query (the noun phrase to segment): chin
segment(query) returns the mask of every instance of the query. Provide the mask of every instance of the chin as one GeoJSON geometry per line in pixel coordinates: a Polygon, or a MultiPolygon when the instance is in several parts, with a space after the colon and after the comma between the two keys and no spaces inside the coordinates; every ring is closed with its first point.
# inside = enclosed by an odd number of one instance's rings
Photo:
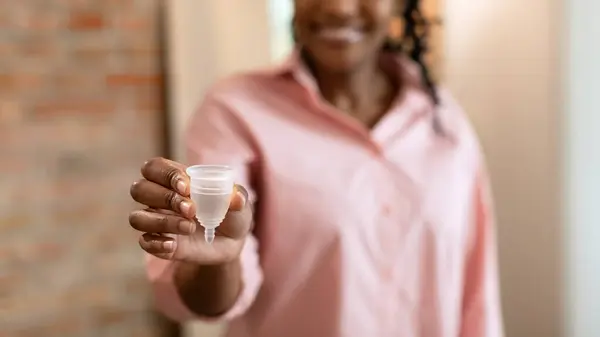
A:
{"type": "Polygon", "coordinates": [[[325,49],[318,49],[309,50],[309,52],[312,60],[317,67],[325,69],[328,71],[338,73],[346,73],[355,70],[364,60],[367,56],[354,50],[348,49],[335,49],[331,50],[325,49]]]}

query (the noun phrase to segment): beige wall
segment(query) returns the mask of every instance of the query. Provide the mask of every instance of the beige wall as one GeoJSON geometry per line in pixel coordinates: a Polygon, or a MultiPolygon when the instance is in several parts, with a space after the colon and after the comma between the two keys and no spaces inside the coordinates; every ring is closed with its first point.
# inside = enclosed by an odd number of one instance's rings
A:
{"type": "Polygon", "coordinates": [[[561,46],[559,32],[558,9],[554,1],[488,0],[446,0],[446,82],[469,113],[481,137],[491,171],[497,207],[502,289],[508,337],[545,337],[562,336],[562,305],[561,263],[563,252],[560,206],[560,151],[561,147],[559,129],[559,65],[557,57],[561,46]]]}
{"type": "MultiPolygon", "coordinates": [[[[552,1],[538,0],[525,2],[517,0],[446,0],[445,15],[444,61],[446,82],[466,108],[481,136],[492,174],[498,208],[502,290],[509,337],[561,337],[563,315],[561,311],[562,285],[561,261],[563,257],[560,225],[558,105],[558,39],[555,31],[560,25],[557,18],[558,7],[552,1]]],[[[268,63],[270,48],[266,0],[225,0],[215,1],[179,0],[168,3],[171,7],[172,66],[174,70],[172,78],[175,135],[180,135],[184,122],[207,86],[220,76],[239,69],[268,63]],[[235,12],[244,14],[231,19],[235,12]]],[[[214,332],[202,325],[195,325],[195,336],[211,336],[214,332]]],[[[181,159],[181,145],[178,138],[174,148],[181,159]]]]}
{"type": "MultiPolygon", "coordinates": [[[[181,140],[186,121],[201,99],[205,90],[217,79],[233,72],[270,63],[271,56],[268,5],[266,0],[177,0],[168,2],[169,19],[170,59],[171,74],[170,78],[172,118],[173,152],[178,160],[184,160],[183,146],[181,140]]],[[[208,337],[217,336],[221,326],[198,323],[186,325],[186,335],[208,337]]]]}
{"type": "Polygon", "coordinates": [[[167,1],[168,12],[171,74],[170,78],[171,94],[171,107],[174,114],[172,118],[174,139],[173,150],[177,158],[183,158],[181,138],[187,118],[198,104],[204,92],[216,79],[236,71],[270,64],[271,53],[268,5],[268,0],[220,0],[216,1],[194,0],[167,1]]]}

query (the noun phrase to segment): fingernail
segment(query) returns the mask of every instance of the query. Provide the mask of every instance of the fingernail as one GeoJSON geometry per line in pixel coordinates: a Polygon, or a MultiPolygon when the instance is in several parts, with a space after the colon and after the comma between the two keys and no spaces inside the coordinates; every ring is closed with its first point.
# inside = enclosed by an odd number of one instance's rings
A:
{"type": "Polygon", "coordinates": [[[163,249],[167,250],[168,251],[172,251],[174,247],[174,242],[172,241],[165,241],[167,242],[163,242],[163,249]]]}
{"type": "Polygon", "coordinates": [[[194,225],[192,222],[188,221],[181,221],[179,224],[179,230],[185,233],[192,234],[194,231],[194,225]]]}
{"type": "Polygon", "coordinates": [[[184,181],[183,180],[179,180],[176,185],[176,188],[179,194],[184,195],[185,195],[187,188],[187,187],[184,181]]]}
{"type": "Polygon", "coordinates": [[[187,214],[186,215],[190,213],[191,207],[191,203],[187,201],[184,201],[180,203],[180,209],[181,213],[187,214]]]}
{"type": "Polygon", "coordinates": [[[247,197],[242,192],[238,192],[238,194],[241,198],[242,202],[241,200],[241,208],[244,208],[246,205],[247,201],[247,197]]]}
{"type": "Polygon", "coordinates": [[[242,186],[240,185],[236,185],[236,189],[238,194],[241,196],[242,202],[242,208],[245,207],[246,204],[248,200],[248,193],[246,189],[242,186]]]}

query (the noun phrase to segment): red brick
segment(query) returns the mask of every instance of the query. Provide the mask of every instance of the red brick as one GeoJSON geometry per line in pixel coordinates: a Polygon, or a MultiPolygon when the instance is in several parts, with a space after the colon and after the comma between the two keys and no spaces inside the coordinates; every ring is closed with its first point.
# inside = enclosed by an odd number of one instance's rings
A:
{"type": "Polygon", "coordinates": [[[88,65],[105,66],[107,65],[111,57],[111,53],[109,49],[105,48],[96,48],[76,47],[72,52],[72,56],[76,62],[88,65]]]}
{"type": "Polygon", "coordinates": [[[57,57],[58,53],[59,53],[56,45],[56,41],[52,41],[51,39],[44,39],[35,37],[30,39],[25,40],[22,44],[19,45],[19,56],[27,58],[38,58],[42,59],[46,62],[57,57]]]}
{"type": "Polygon", "coordinates": [[[0,41],[0,57],[4,60],[11,59],[16,54],[14,46],[11,45],[5,41],[0,41]]]}
{"type": "Polygon", "coordinates": [[[18,94],[35,90],[42,88],[43,81],[41,76],[36,74],[28,73],[5,73],[0,75],[0,92],[6,95],[9,93],[18,94]]]}
{"type": "Polygon", "coordinates": [[[12,26],[13,21],[11,16],[9,12],[7,11],[1,11],[0,14],[0,28],[2,29],[6,29],[12,26]]]}
{"type": "Polygon", "coordinates": [[[48,30],[56,30],[60,28],[62,22],[61,18],[51,11],[45,10],[39,10],[35,11],[30,9],[31,10],[25,10],[25,14],[20,19],[20,24],[23,28],[31,30],[43,31],[48,30]]]}
{"type": "Polygon", "coordinates": [[[60,300],[65,303],[78,303],[83,304],[87,303],[94,306],[107,306],[115,300],[115,296],[113,296],[111,288],[109,286],[96,283],[92,283],[71,288],[66,291],[59,294],[60,300]]]}
{"type": "Polygon", "coordinates": [[[26,282],[26,276],[22,273],[8,273],[4,272],[0,274],[0,299],[5,298],[12,294],[16,291],[18,291],[21,286],[26,282]]]}
{"type": "Polygon", "coordinates": [[[54,99],[49,101],[37,103],[32,110],[32,117],[36,119],[45,119],[66,116],[86,116],[111,115],[115,113],[116,107],[114,103],[108,100],[87,100],[65,99],[54,99]]]}
{"type": "Polygon", "coordinates": [[[133,49],[123,50],[119,52],[120,57],[124,62],[124,66],[133,71],[144,73],[155,74],[159,72],[159,65],[157,62],[156,56],[159,50],[151,49],[139,48],[137,49],[133,49]]]}
{"type": "Polygon", "coordinates": [[[163,94],[159,85],[151,85],[153,86],[138,87],[134,94],[136,112],[141,112],[143,116],[149,112],[156,114],[156,111],[161,110],[163,106],[163,102],[162,98],[163,94]]]}
{"type": "MultiPolygon", "coordinates": [[[[136,0],[104,0],[103,3],[104,3],[106,8],[113,10],[125,11],[127,13],[135,13],[134,7],[136,6],[136,0]]],[[[147,2],[153,3],[157,2],[155,1],[149,1],[147,2]]]]}
{"type": "Polygon", "coordinates": [[[7,262],[14,254],[14,252],[10,249],[5,246],[4,247],[0,247],[0,261],[7,262]]]}
{"type": "Polygon", "coordinates": [[[106,81],[107,85],[112,86],[136,86],[160,83],[161,79],[161,75],[149,74],[151,75],[129,74],[114,74],[106,77],[106,81]]]}
{"type": "MultiPolygon", "coordinates": [[[[29,162],[21,157],[18,157],[13,154],[3,157],[2,166],[2,174],[4,178],[7,175],[19,173],[25,173],[29,162]]],[[[6,138],[10,141],[15,139],[19,135],[16,133],[14,133],[9,130],[2,130],[1,136],[5,134],[12,134],[11,136],[6,138]]],[[[0,137],[0,140],[5,140],[5,138],[0,137]]],[[[8,146],[14,146],[14,143],[8,146]]]]}
{"type": "Polygon", "coordinates": [[[117,29],[137,31],[141,31],[149,29],[154,29],[155,20],[153,18],[146,16],[140,17],[123,16],[116,18],[113,26],[117,29]]]}
{"type": "Polygon", "coordinates": [[[90,75],[86,73],[73,72],[71,73],[59,73],[54,75],[51,79],[53,83],[56,87],[89,87],[88,85],[90,81],[90,75]]]}
{"type": "Polygon", "coordinates": [[[64,226],[68,224],[75,224],[83,228],[87,227],[87,224],[81,222],[81,219],[85,219],[100,218],[102,213],[102,207],[93,203],[88,204],[80,205],[79,204],[76,208],[57,211],[52,214],[52,222],[60,226],[64,226]]]}
{"type": "Polygon", "coordinates": [[[5,214],[0,217],[0,231],[6,234],[12,231],[25,228],[30,224],[32,220],[30,215],[31,211],[27,211],[21,212],[14,211],[8,213],[10,214],[5,214]]]}
{"type": "Polygon", "coordinates": [[[161,109],[163,104],[161,100],[157,99],[147,98],[140,98],[136,100],[135,104],[136,110],[139,114],[139,115],[144,116],[149,112],[154,115],[156,115],[156,112],[160,110],[161,109]]]}
{"type": "Polygon", "coordinates": [[[85,325],[82,321],[75,319],[77,315],[66,315],[63,317],[58,318],[42,323],[32,323],[33,326],[17,332],[12,336],[16,337],[28,337],[51,336],[84,336],[88,332],[85,325]]]}
{"type": "Polygon", "coordinates": [[[150,314],[152,303],[143,267],[143,254],[137,244],[137,233],[127,226],[127,213],[137,207],[128,195],[129,184],[139,176],[139,169],[143,160],[160,154],[160,71],[158,67],[160,44],[154,25],[158,0],[53,0],[50,4],[46,1],[7,2],[0,14],[0,25],[5,35],[16,37],[0,41],[0,57],[3,67],[0,73],[0,152],[3,157],[2,173],[8,178],[0,181],[0,229],[6,240],[0,247],[0,333],[11,337],[106,336],[160,336],[161,332],[153,323],[158,319],[150,314]]]}
{"type": "MultiPolygon", "coordinates": [[[[47,79],[47,81],[53,83],[54,87],[55,96],[62,97],[76,97],[80,100],[79,95],[89,95],[90,92],[95,92],[95,97],[101,97],[106,87],[101,80],[102,76],[94,73],[68,72],[57,74],[47,79]]],[[[87,67],[98,67],[108,63],[106,60],[96,59],[98,60],[91,60],[88,58],[78,58],[77,63],[87,67]]]]}
{"type": "Polygon", "coordinates": [[[83,30],[95,30],[102,29],[105,25],[105,21],[101,13],[97,12],[75,12],[70,15],[68,26],[69,29],[78,31],[83,30]]]}
{"type": "Polygon", "coordinates": [[[137,317],[138,313],[133,313],[129,310],[125,310],[118,308],[111,307],[107,308],[103,308],[94,310],[93,317],[94,323],[98,324],[102,326],[107,325],[117,324],[127,322],[129,318],[130,320],[132,315],[137,317]]]}
{"type": "Polygon", "coordinates": [[[62,241],[56,241],[54,242],[47,240],[33,243],[23,244],[19,247],[18,259],[22,264],[30,266],[34,264],[38,264],[43,265],[49,262],[55,262],[65,257],[69,250],[69,247],[62,241]]]}
{"type": "Polygon", "coordinates": [[[34,254],[39,257],[40,260],[44,259],[52,261],[58,261],[62,258],[67,254],[68,248],[64,243],[60,242],[43,242],[36,245],[34,250],[34,254]]]}
{"type": "MultiPolygon", "coordinates": [[[[20,102],[15,100],[11,101],[6,100],[4,101],[0,101],[0,133],[4,126],[8,126],[13,127],[19,124],[23,118],[23,111],[20,102]]],[[[2,137],[0,134],[0,140],[2,137]]]]}

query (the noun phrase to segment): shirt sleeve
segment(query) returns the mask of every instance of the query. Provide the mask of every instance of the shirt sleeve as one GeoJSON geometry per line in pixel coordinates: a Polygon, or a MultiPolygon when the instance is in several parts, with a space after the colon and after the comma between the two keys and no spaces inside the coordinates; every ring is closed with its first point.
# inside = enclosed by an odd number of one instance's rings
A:
{"type": "MultiPolygon", "coordinates": [[[[192,118],[187,129],[185,142],[189,164],[222,164],[232,166],[236,170],[237,178],[236,183],[245,186],[249,193],[249,202],[254,203],[256,196],[252,187],[253,166],[256,159],[256,152],[253,146],[252,139],[242,123],[222,101],[210,93],[192,118]]],[[[168,317],[179,322],[196,319],[213,321],[230,320],[243,314],[251,306],[262,283],[262,270],[259,263],[258,248],[258,241],[254,236],[248,235],[241,254],[242,276],[243,288],[235,303],[230,310],[218,317],[199,317],[186,307],[175,286],[173,278],[177,262],[160,259],[148,254],[146,256],[148,277],[153,287],[156,303],[159,310],[168,317]]]]}
{"type": "Polygon", "coordinates": [[[465,285],[463,297],[461,337],[504,337],[499,289],[494,216],[490,186],[486,170],[482,167],[478,173],[475,184],[473,210],[473,225],[471,229],[466,265],[465,285]]]}

